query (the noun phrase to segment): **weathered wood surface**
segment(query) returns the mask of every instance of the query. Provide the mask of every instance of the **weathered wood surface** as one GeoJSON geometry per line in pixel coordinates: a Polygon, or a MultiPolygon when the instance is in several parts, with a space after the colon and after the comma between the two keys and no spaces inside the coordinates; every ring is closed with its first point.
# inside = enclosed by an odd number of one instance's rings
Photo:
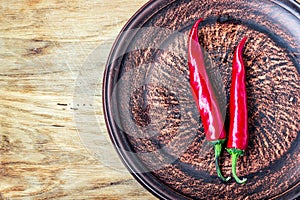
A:
{"type": "Polygon", "coordinates": [[[117,157],[114,149],[109,140],[104,121],[101,96],[101,84],[105,61],[114,39],[129,18],[144,4],[147,0],[95,0],[85,1],[75,0],[65,1],[57,0],[53,1],[41,0],[14,0],[0,2],[0,12],[0,94],[0,199],[133,199],[155,199],[152,194],[145,190],[127,171],[117,157]],[[93,88],[89,94],[86,88],[93,88]],[[91,144],[94,138],[100,139],[91,144]],[[99,127],[93,128],[94,123],[99,127]]]}

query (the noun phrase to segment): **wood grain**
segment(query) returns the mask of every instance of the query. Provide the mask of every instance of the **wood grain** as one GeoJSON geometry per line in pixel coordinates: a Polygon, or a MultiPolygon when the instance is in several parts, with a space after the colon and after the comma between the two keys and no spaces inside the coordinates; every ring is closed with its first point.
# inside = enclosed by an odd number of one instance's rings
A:
{"type": "Polygon", "coordinates": [[[115,151],[109,141],[107,132],[104,124],[101,95],[101,84],[105,61],[113,41],[123,25],[147,0],[123,1],[96,0],[84,1],[75,0],[65,1],[57,0],[53,1],[41,0],[15,0],[0,2],[0,60],[1,64],[0,71],[0,109],[0,199],[126,199],[155,199],[152,195],[139,185],[127,171],[117,157],[115,151]],[[93,102],[75,101],[74,97],[85,96],[83,87],[76,88],[80,74],[85,72],[85,67],[93,68],[95,63],[92,55],[100,44],[102,55],[97,62],[99,73],[93,87],[99,86],[91,98],[93,102]],[[81,130],[88,130],[90,137],[102,135],[105,140],[97,142],[103,147],[109,156],[113,155],[114,167],[102,159],[104,155],[94,155],[90,148],[85,145],[84,141],[92,138],[81,139],[81,130]],[[85,117],[93,116],[98,120],[98,129],[92,129],[88,121],[76,122],[77,113],[84,113],[85,117]]]}

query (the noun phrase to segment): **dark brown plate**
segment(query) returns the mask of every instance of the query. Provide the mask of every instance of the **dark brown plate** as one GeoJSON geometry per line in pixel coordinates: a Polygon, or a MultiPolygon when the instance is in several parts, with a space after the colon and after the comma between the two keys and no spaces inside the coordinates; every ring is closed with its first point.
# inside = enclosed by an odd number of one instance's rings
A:
{"type": "MultiPolygon", "coordinates": [[[[107,63],[104,79],[103,101],[107,125],[112,141],[125,164],[137,180],[159,198],[172,199],[291,199],[300,196],[300,156],[299,152],[300,90],[300,8],[296,1],[258,0],[193,0],[169,1],[157,0],[148,3],[134,15],[121,32],[114,45],[107,63]],[[205,139],[202,124],[190,91],[187,58],[187,37],[192,24],[200,17],[205,19],[199,28],[199,40],[206,53],[207,69],[221,106],[226,116],[226,124],[228,124],[228,105],[232,58],[234,49],[241,38],[247,34],[248,38],[244,52],[244,60],[247,70],[247,89],[248,95],[250,142],[244,156],[240,157],[237,166],[238,176],[249,178],[245,185],[240,185],[232,180],[225,184],[216,177],[213,148],[205,139]]],[[[231,175],[231,164],[229,155],[224,151],[221,160],[221,168],[226,177],[231,175]]]]}

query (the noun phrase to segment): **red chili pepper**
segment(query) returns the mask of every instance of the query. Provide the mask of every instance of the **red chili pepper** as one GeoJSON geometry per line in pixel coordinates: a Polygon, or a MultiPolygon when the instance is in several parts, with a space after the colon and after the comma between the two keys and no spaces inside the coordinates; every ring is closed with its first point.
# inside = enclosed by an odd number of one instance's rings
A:
{"type": "Polygon", "coordinates": [[[232,172],[233,176],[238,183],[245,183],[247,179],[245,178],[240,180],[236,174],[236,166],[237,160],[239,156],[244,154],[244,150],[247,148],[248,142],[248,121],[247,100],[245,70],[245,68],[242,57],[242,53],[245,43],[247,39],[245,36],[240,42],[235,50],[233,62],[232,67],[232,81],[230,91],[230,124],[228,141],[227,145],[227,149],[228,153],[232,155],[232,172]]]}
{"type": "Polygon", "coordinates": [[[203,19],[201,18],[194,24],[190,32],[188,40],[188,60],[190,76],[190,84],[192,89],[192,93],[200,114],[202,121],[206,134],[206,139],[214,145],[215,153],[215,161],[217,173],[220,178],[225,181],[227,181],[231,178],[229,176],[226,180],[223,176],[219,167],[219,159],[224,143],[226,139],[226,132],[224,129],[224,121],[220,111],[218,103],[215,97],[215,95],[206,71],[205,66],[202,50],[199,43],[198,38],[198,28],[199,24],[203,19]]]}

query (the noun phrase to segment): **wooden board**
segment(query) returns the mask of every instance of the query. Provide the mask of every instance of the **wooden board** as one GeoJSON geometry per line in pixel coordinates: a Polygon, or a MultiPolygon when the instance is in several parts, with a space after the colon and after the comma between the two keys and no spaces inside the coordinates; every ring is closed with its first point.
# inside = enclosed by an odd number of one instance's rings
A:
{"type": "Polygon", "coordinates": [[[119,31],[133,14],[144,4],[146,0],[125,1],[121,0],[94,0],[86,1],[74,0],[66,1],[56,0],[52,1],[42,0],[13,0],[0,2],[0,64],[0,90],[1,94],[0,103],[0,199],[133,199],[155,199],[152,194],[145,190],[127,171],[123,166],[109,140],[104,121],[101,96],[101,82],[106,59],[112,44],[119,31]],[[99,139],[94,144],[89,143],[95,138],[99,139]],[[101,147],[99,151],[96,147],[101,147]]]}

